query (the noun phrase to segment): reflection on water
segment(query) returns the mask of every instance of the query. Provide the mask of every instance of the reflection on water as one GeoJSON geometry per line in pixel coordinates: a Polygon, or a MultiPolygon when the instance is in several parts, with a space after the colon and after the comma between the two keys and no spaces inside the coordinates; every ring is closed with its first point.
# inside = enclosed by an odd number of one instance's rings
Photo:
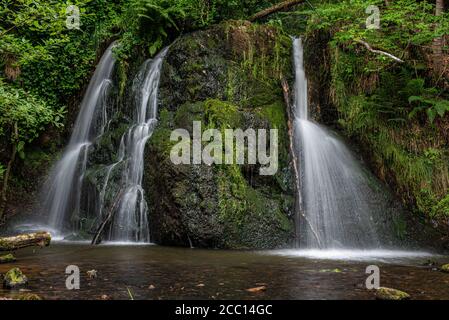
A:
{"type": "MultiPolygon", "coordinates": [[[[18,266],[30,279],[29,289],[47,299],[100,299],[104,294],[114,299],[130,299],[128,288],[135,299],[372,299],[374,294],[364,288],[366,267],[371,264],[379,264],[381,271],[381,285],[407,291],[414,299],[449,299],[449,276],[425,265],[430,259],[440,264],[449,262],[447,257],[402,253],[400,259],[393,258],[394,252],[372,252],[363,258],[358,252],[359,259],[341,260],[345,255],[349,259],[351,252],[345,252],[332,256],[335,260],[327,260],[317,252],[295,251],[291,250],[262,252],[238,251],[199,250],[150,246],[111,245],[94,247],[83,244],[54,244],[47,249],[27,249],[17,252],[18,263],[0,265],[0,273],[4,273],[13,267],[18,266]],[[65,268],[69,265],[78,265],[81,271],[81,289],[77,291],[68,291],[65,286],[65,268]],[[266,285],[266,292],[250,293],[246,289],[266,285]],[[86,272],[93,269],[98,270],[98,278],[89,280],[86,272]]],[[[0,296],[13,296],[18,293],[0,289],[0,296]]],[[[352,259],[357,255],[352,251],[352,259]]]]}
{"type": "Polygon", "coordinates": [[[431,259],[439,258],[438,255],[426,252],[414,251],[388,250],[381,249],[377,250],[357,250],[335,249],[324,250],[312,249],[307,249],[305,250],[281,250],[271,251],[268,253],[275,255],[295,257],[300,257],[312,259],[332,260],[343,261],[356,261],[377,262],[402,264],[411,261],[424,258],[431,259]]]}

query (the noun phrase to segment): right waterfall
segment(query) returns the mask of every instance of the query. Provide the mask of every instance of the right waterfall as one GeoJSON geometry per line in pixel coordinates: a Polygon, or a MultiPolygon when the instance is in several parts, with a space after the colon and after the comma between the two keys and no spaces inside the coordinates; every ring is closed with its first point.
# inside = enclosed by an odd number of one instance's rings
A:
{"type": "Polygon", "coordinates": [[[307,248],[331,249],[338,248],[367,249],[379,248],[381,244],[375,223],[373,218],[384,210],[385,205],[376,194],[380,192],[372,182],[372,178],[344,143],[330,130],[314,122],[309,116],[307,92],[307,82],[304,69],[303,48],[302,39],[296,38],[293,43],[295,72],[294,113],[294,132],[296,151],[299,161],[299,169],[302,201],[300,219],[301,240],[300,247],[307,248]]]}

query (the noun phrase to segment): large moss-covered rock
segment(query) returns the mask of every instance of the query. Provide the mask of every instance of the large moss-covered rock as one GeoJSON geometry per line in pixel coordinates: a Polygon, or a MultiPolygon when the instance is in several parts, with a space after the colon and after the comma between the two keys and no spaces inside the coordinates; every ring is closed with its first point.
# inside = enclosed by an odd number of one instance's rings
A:
{"type": "Polygon", "coordinates": [[[272,27],[253,25],[247,22],[234,21],[221,24],[210,29],[183,36],[172,45],[165,60],[161,80],[159,125],[146,147],[144,185],[150,210],[151,239],[158,244],[204,247],[231,248],[271,248],[285,246],[292,240],[294,232],[293,214],[294,200],[293,183],[287,144],[288,139],[286,113],[280,81],[281,77],[291,78],[291,39],[272,27]],[[279,129],[279,168],[274,176],[259,176],[260,165],[174,165],[170,159],[170,151],[174,143],[169,140],[173,129],[187,129],[192,136],[193,121],[201,121],[202,128],[215,128],[222,131],[229,128],[279,129]]]}
{"type": "Polygon", "coordinates": [[[22,272],[19,268],[14,268],[10,270],[4,275],[4,277],[3,284],[5,288],[10,289],[14,289],[23,287],[27,285],[28,284],[28,280],[27,278],[22,272]]]}
{"type": "Polygon", "coordinates": [[[376,290],[376,298],[379,300],[408,300],[410,299],[410,295],[405,292],[395,289],[383,287],[382,287],[376,290]]]}

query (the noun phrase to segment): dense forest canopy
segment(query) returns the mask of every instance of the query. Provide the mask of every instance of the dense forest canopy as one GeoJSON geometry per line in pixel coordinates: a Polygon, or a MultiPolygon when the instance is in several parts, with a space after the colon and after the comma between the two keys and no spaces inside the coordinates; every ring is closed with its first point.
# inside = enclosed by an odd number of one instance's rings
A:
{"type": "MultiPolygon", "coordinates": [[[[387,1],[310,1],[295,1],[296,6],[287,6],[254,22],[274,26],[287,35],[305,35],[310,38],[323,37],[329,40],[328,58],[331,66],[327,78],[332,88],[330,95],[339,112],[337,125],[356,140],[372,145],[375,151],[373,159],[382,175],[389,168],[396,173],[392,179],[420,210],[434,216],[449,215],[448,174],[448,150],[444,143],[449,113],[447,36],[449,32],[449,15],[442,0],[430,1],[397,0],[387,1]],[[367,18],[375,11],[366,11],[372,4],[380,8],[380,24],[378,28],[366,28],[367,18]]],[[[26,168],[30,159],[35,160],[42,148],[40,139],[45,133],[54,132],[63,137],[76,114],[77,104],[102,51],[112,40],[119,40],[114,52],[119,61],[121,70],[125,70],[136,50],[152,56],[179,36],[230,19],[246,19],[283,1],[271,0],[80,0],[68,1],[36,0],[1,0],[0,5],[0,176],[3,181],[0,218],[2,218],[8,193],[8,184],[11,179],[15,187],[23,185],[23,174],[14,175],[14,167],[26,168]],[[77,20],[78,8],[80,26],[73,25],[77,20]]],[[[56,139],[49,147],[53,153],[61,147],[61,141],[56,139]]]]}

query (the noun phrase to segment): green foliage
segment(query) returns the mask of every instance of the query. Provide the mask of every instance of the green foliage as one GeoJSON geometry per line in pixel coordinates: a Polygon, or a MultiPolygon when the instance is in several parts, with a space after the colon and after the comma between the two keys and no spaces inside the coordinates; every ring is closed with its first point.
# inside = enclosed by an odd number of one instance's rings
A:
{"type": "Polygon", "coordinates": [[[148,41],[147,45],[149,53],[152,56],[159,50],[166,41],[171,33],[179,31],[178,22],[186,18],[186,1],[158,0],[132,0],[129,5],[126,13],[123,17],[122,26],[125,31],[119,53],[124,54],[130,52],[136,44],[142,44],[148,41]]]}
{"type": "Polygon", "coordinates": [[[6,170],[7,169],[3,166],[4,165],[0,163],[0,179],[3,179],[4,174],[6,170]]]}
{"type": "Polygon", "coordinates": [[[435,217],[445,217],[445,218],[449,217],[449,194],[448,194],[432,208],[432,216],[435,217]]]}
{"type": "Polygon", "coordinates": [[[1,81],[0,86],[0,135],[8,148],[14,144],[20,157],[25,158],[24,147],[36,139],[39,134],[49,126],[61,129],[66,107],[87,83],[93,69],[99,47],[105,41],[109,42],[116,26],[122,5],[126,0],[109,1],[105,0],[70,0],[66,1],[46,0],[5,0],[0,2],[0,77],[1,81]],[[80,10],[80,30],[68,29],[66,25],[68,15],[73,14],[67,11],[68,5],[77,5],[80,10]],[[17,136],[15,131],[17,126],[17,136]]]}
{"type": "Polygon", "coordinates": [[[65,112],[63,108],[56,111],[47,105],[43,100],[39,99],[33,95],[26,92],[22,89],[3,85],[0,81],[0,137],[3,139],[9,139],[10,143],[16,145],[18,154],[24,159],[24,148],[25,144],[30,143],[50,124],[58,128],[62,126],[62,122],[65,112]]]}
{"type": "Polygon", "coordinates": [[[439,98],[439,91],[435,88],[424,88],[424,79],[415,79],[410,81],[406,88],[406,92],[414,92],[414,95],[411,95],[408,99],[409,103],[413,106],[415,106],[409,115],[410,119],[414,117],[419,113],[425,111],[431,124],[433,123],[437,115],[441,118],[445,117],[446,112],[449,112],[449,101],[441,98],[439,98]]]}
{"type": "MultiPolygon", "coordinates": [[[[333,44],[356,45],[355,40],[364,39],[374,47],[390,52],[395,53],[399,56],[403,53],[404,48],[410,45],[421,45],[429,43],[435,37],[449,34],[449,21],[447,13],[439,17],[434,16],[434,4],[428,1],[400,0],[392,1],[387,8],[383,0],[348,0],[335,3],[320,4],[315,11],[311,11],[313,15],[309,21],[308,30],[330,29],[334,33],[333,44]],[[366,8],[371,5],[377,6],[381,9],[380,29],[366,29],[366,20],[370,14],[366,13],[366,8]]],[[[377,56],[378,60],[389,60],[384,56],[377,56]]]]}
{"type": "Polygon", "coordinates": [[[128,59],[133,51],[136,47],[143,47],[151,57],[165,45],[167,45],[180,34],[203,28],[226,19],[244,19],[261,10],[277,2],[276,0],[266,0],[262,1],[254,0],[145,0],[130,0],[122,17],[119,24],[123,32],[121,44],[117,51],[117,55],[123,59],[128,59]]]}
{"type": "Polygon", "coordinates": [[[387,8],[382,1],[365,1],[357,0],[318,5],[316,11],[311,13],[307,33],[313,37],[318,34],[331,36],[329,49],[330,61],[330,95],[339,113],[338,123],[348,135],[363,145],[380,177],[393,185],[407,205],[414,205],[418,211],[432,217],[441,218],[446,209],[444,200],[448,190],[449,151],[444,144],[444,132],[449,106],[447,91],[433,83],[429,76],[431,72],[429,61],[422,53],[425,46],[429,47],[435,37],[449,33],[447,13],[440,17],[434,17],[434,2],[401,0],[392,2],[387,8]],[[370,30],[366,28],[365,21],[368,16],[365,12],[367,5],[377,5],[381,10],[381,28],[370,30]],[[405,63],[399,64],[393,60],[380,54],[371,52],[357,41],[364,40],[375,49],[385,51],[403,59],[405,63]],[[435,123],[437,116],[442,120],[435,123]]]}
{"type": "Polygon", "coordinates": [[[112,31],[117,22],[118,12],[123,1],[89,0],[60,1],[46,0],[4,0],[0,6],[0,11],[2,18],[0,22],[0,54],[3,58],[0,62],[0,77],[6,78],[19,84],[27,90],[47,100],[50,105],[58,108],[82,88],[92,71],[100,42],[112,36],[112,31]],[[68,16],[66,10],[69,5],[77,5],[80,9],[80,30],[68,29],[65,24],[68,16]],[[13,75],[8,74],[7,68],[15,71],[13,75]]]}

